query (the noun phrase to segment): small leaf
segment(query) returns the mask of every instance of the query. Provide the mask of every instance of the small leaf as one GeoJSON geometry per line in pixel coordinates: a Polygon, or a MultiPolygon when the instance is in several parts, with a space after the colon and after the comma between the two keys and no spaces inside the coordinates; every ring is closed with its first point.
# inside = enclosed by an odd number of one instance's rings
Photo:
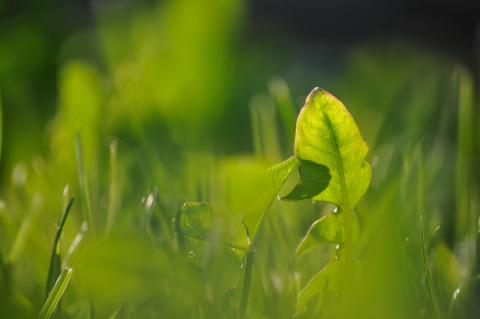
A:
{"type": "Polygon", "coordinates": [[[298,169],[300,175],[300,179],[298,183],[291,192],[282,198],[284,200],[299,200],[311,198],[317,195],[323,191],[328,185],[331,177],[328,169],[326,166],[317,164],[307,161],[301,161],[298,169]]]}
{"type": "Polygon", "coordinates": [[[295,154],[298,159],[326,166],[329,170],[331,177],[330,183],[323,191],[314,197],[315,200],[330,202],[340,206],[348,205],[352,209],[365,192],[369,184],[371,176],[371,170],[369,164],[364,160],[369,148],[363,139],[353,118],[344,105],[335,97],[323,89],[315,88],[308,96],[297,120],[295,144],[295,154]]]}
{"type": "Polygon", "coordinates": [[[244,250],[244,251],[248,249],[248,242],[244,227],[239,219],[232,218],[228,219],[226,215],[218,213],[214,206],[204,202],[188,202],[183,205],[180,217],[180,229],[183,235],[199,240],[206,241],[210,241],[210,239],[215,232],[220,232],[220,240],[223,244],[232,248],[244,250]]]}
{"type": "Polygon", "coordinates": [[[310,279],[303,289],[300,292],[297,297],[296,310],[295,316],[306,312],[309,304],[313,304],[321,308],[325,301],[325,297],[328,292],[333,292],[337,293],[339,289],[339,261],[332,261],[310,279]],[[312,301],[316,297],[315,303],[312,301]]]}
{"type": "Polygon", "coordinates": [[[296,252],[298,256],[300,256],[322,243],[335,243],[339,244],[344,242],[344,228],[343,215],[330,213],[314,222],[309,229],[306,235],[301,242],[298,247],[296,252]]]}
{"type": "Polygon", "coordinates": [[[203,239],[207,237],[209,232],[213,225],[214,221],[216,215],[215,210],[209,203],[203,202],[185,202],[182,208],[181,223],[181,229],[184,235],[196,238],[200,238],[203,239]]]}

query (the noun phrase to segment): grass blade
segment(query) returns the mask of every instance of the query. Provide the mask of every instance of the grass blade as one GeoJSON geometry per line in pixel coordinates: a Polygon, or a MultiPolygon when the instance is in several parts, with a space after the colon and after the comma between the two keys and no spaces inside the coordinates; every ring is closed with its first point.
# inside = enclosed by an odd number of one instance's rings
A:
{"type": "Polygon", "coordinates": [[[3,132],[3,109],[1,93],[0,91],[0,158],[1,160],[2,150],[3,132]]]}
{"type": "Polygon", "coordinates": [[[86,174],[84,170],[84,160],[80,135],[77,131],[76,138],[76,150],[77,164],[78,174],[79,180],[80,190],[83,200],[83,205],[84,217],[87,222],[90,231],[93,231],[93,217],[88,180],[86,174]]]}
{"type": "Polygon", "coordinates": [[[471,77],[466,70],[459,68],[454,74],[454,84],[457,91],[458,106],[457,141],[458,142],[455,174],[456,206],[456,214],[455,227],[456,239],[462,247],[459,248],[465,250],[466,262],[470,271],[475,263],[476,248],[474,246],[478,230],[478,218],[475,205],[476,202],[474,189],[475,183],[474,150],[474,91],[471,77]]]}
{"type": "Polygon", "coordinates": [[[46,289],[46,297],[53,287],[55,283],[55,279],[60,275],[61,264],[60,243],[60,239],[63,232],[63,229],[69,213],[74,201],[74,197],[71,197],[65,206],[62,214],[59,220],[53,244],[52,252],[50,261],[50,265],[48,275],[46,289]]]}
{"type": "Polygon", "coordinates": [[[40,319],[49,319],[52,315],[56,309],[68,285],[72,275],[72,268],[65,268],[62,272],[55,283],[46,300],[37,318],[40,319]]]}
{"type": "Polygon", "coordinates": [[[297,111],[291,98],[288,86],[284,80],[280,78],[277,78],[272,80],[269,84],[269,91],[274,100],[275,104],[279,111],[280,118],[285,129],[290,142],[293,146],[293,144],[295,133],[295,129],[296,117],[297,111]]]}
{"type": "Polygon", "coordinates": [[[109,193],[109,197],[107,213],[106,232],[108,235],[111,231],[114,223],[115,213],[118,208],[118,188],[117,165],[117,150],[118,144],[116,140],[110,141],[110,168],[109,193]]]}

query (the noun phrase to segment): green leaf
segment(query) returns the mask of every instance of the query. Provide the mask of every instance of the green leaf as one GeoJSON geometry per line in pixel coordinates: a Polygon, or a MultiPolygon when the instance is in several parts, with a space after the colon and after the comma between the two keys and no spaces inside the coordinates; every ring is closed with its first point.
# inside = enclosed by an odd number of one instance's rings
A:
{"type": "Polygon", "coordinates": [[[365,192],[369,184],[371,176],[371,170],[369,164],[364,160],[369,148],[363,139],[353,118],[344,105],[335,97],[323,89],[315,88],[308,96],[297,120],[295,144],[294,150],[298,159],[311,162],[328,167],[331,178],[330,182],[324,190],[313,198],[317,200],[330,202],[342,206],[347,206],[352,209],[365,192]]]}
{"type": "Polygon", "coordinates": [[[258,180],[258,184],[253,188],[258,189],[256,196],[252,198],[252,201],[247,204],[245,208],[244,222],[250,234],[252,241],[264,216],[274,199],[276,199],[281,189],[292,170],[298,163],[297,159],[294,156],[284,161],[269,168],[263,173],[261,175],[258,180]]]}
{"type": "Polygon", "coordinates": [[[282,198],[284,200],[299,200],[311,198],[317,195],[323,191],[328,185],[330,181],[331,177],[329,171],[327,167],[323,165],[319,165],[312,162],[306,161],[301,161],[298,169],[300,175],[300,179],[297,185],[293,188],[291,192],[282,198]]]}
{"type": "Polygon", "coordinates": [[[215,234],[220,233],[220,240],[227,246],[231,248],[240,249],[244,251],[248,249],[247,237],[243,226],[240,220],[228,220],[226,214],[218,213],[215,207],[205,202],[187,202],[183,205],[180,217],[180,229],[183,235],[189,237],[203,241],[219,240],[215,234]]]}
{"type": "Polygon", "coordinates": [[[309,229],[306,235],[301,242],[297,248],[296,254],[300,256],[322,243],[335,243],[339,244],[344,242],[344,223],[342,214],[337,214],[331,213],[324,216],[313,223],[309,229]]]}
{"type": "Polygon", "coordinates": [[[229,201],[225,208],[218,209],[214,206],[205,202],[188,202],[184,204],[180,216],[180,230],[184,236],[208,242],[210,237],[218,240],[218,236],[213,236],[220,233],[220,240],[228,247],[247,251],[267,210],[280,191],[280,190],[291,171],[298,162],[294,156],[280,163],[267,169],[259,170],[248,167],[243,171],[241,167],[234,170],[235,174],[243,172],[241,178],[232,178],[238,175],[227,176],[226,188],[229,201]]]}
{"type": "Polygon", "coordinates": [[[68,286],[70,279],[72,275],[72,268],[65,268],[62,272],[55,283],[48,296],[39,314],[38,319],[49,319],[52,315],[57,307],[57,306],[65,291],[68,286]]]}

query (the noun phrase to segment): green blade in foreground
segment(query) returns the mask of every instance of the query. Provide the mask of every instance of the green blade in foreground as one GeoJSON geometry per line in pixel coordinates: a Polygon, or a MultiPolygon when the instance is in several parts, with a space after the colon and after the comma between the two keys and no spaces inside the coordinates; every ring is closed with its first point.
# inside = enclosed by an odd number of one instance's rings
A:
{"type": "Polygon", "coordinates": [[[53,245],[47,281],[46,290],[46,295],[47,297],[55,283],[55,279],[60,275],[61,262],[60,247],[60,239],[63,232],[63,229],[68,216],[70,210],[73,204],[74,199],[72,196],[66,205],[58,223],[53,245]]]}
{"type": "Polygon", "coordinates": [[[371,176],[370,165],[364,160],[369,148],[363,139],[353,118],[344,105],[335,97],[323,89],[315,88],[308,96],[297,120],[295,144],[295,155],[302,161],[308,161],[328,167],[331,179],[327,187],[313,198],[317,200],[330,202],[340,206],[343,210],[347,205],[350,210],[364,194],[369,184],[371,176]]]}
{"type": "Polygon", "coordinates": [[[72,268],[67,268],[63,270],[49,294],[38,316],[38,319],[49,319],[52,315],[57,307],[57,306],[65,291],[68,286],[70,279],[72,275],[72,268]]]}

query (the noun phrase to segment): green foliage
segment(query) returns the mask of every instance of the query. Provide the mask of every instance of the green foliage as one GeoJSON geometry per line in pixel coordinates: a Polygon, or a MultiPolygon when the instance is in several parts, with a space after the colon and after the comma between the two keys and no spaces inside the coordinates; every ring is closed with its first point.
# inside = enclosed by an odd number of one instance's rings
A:
{"type": "Polygon", "coordinates": [[[310,227],[306,235],[298,247],[296,253],[300,256],[315,247],[322,243],[328,243],[341,244],[345,241],[344,226],[343,215],[339,214],[331,213],[322,217],[313,223],[310,227]]]}
{"type": "Polygon", "coordinates": [[[329,170],[326,166],[317,164],[307,161],[301,161],[298,170],[299,170],[300,178],[298,184],[292,189],[290,193],[283,197],[282,199],[287,200],[295,200],[306,199],[314,197],[319,194],[327,188],[330,182],[331,177],[329,170]]]}
{"type": "MultiPolygon", "coordinates": [[[[295,143],[295,154],[305,167],[300,166],[300,183],[287,197],[299,199],[311,198],[315,200],[331,202],[341,208],[339,213],[324,216],[312,224],[305,237],[297,248],[297,254],[301,255],[323,242],[337,243],[345,246],[345,255],[342,259],[343,271],[347,272],[343,281],[343,293],[345,293],[346,278],[351,279],[349,272],[355,272],[356,261],[353,257],[355,216],[352,209],[364,194],[370,182],[371,174],[370,165],[364,161],[368,148],[361,135],[351,115],[340,101],[324,90],[315,88],[308,96],[297,120],[295,143]],[[305,176],[309,176],[310,180],[306,180],[305,176]]],[[[334,279],[328,270],[335,266],[328,266],[313,277],[298,296],[297,305],[297,312],[301,311],[312,297],[331,290],[327,283],[334,279]]],[[[318,302],[323,305],[323,300],[318,302]]]]}
{"type": "Polygon", "coordinates": [[[305,104],[300,113],[297,122],[295,144],[295,154],[300,160],[326,166],[329,170],[331,178],[327,188],[313,198],[317,200],[330,202],[339,206],[343,209],[351,209],[364,194],[369,184],[371,175],[370,165],[364,161],[368,148],[359,131],[352,117],[342,103],[329,93],[316,87],[307,97],[305,104]]]}
{"type": "Polygon", "coordinates": [[[47,319],[51,318],[57,307],[65,291],[68,286],[73,270],[70,268],[65,268],[61,273],[50,291],[46,300],[38,316],[39,319],[47,319]]]}
{"type": "Polygon", "coordinates": [[[243,32],[238,33],[244,8],[242,1],[214,0],[203,3],[193,0],[104,3],[92,7],[94,25],[77,31],[47,22],[56,10],[39,10],[38,21],[28,21],[29,15],[1,21],[0,82],[2,93],[2,156],[0,198],[0,318],[60,317],[65,318],[249,318],[410,319],[474,318],[479,311],[477,246],[478,196],[476,89],[468,69],[454,66],[450,59],[403,44],[369,46],[327,57],[334,73],[324,72],[322,54],[296,60],[303,47],[290,47],[289,37],[268,37],[268,41],[243,42],[243,32]],[[310,94],[297,120],[297,110],[306,86],[321,81],[344,102],[317,88],[310,94]],[[70,193],[79,199],[79,205],[67,206],[70,193]],[[285,76],[264,84],[273,72],[285,76]],[[58,196],[67,184],[63,204],[58,196]],[[286,201],[276,201],[280,193],[286,201]]]}
{"type": "Polygon", "coordinates": [[[67,203],[57,225],[57,230],[55,234],[50,262],[46,288],[46,293],[47,297],[53,287],[57,278],[60,276],[61,270],[61,262],[60,241],[64,226],[71,208],[73,204],[73,198],[70,198],[67,203]]]}

